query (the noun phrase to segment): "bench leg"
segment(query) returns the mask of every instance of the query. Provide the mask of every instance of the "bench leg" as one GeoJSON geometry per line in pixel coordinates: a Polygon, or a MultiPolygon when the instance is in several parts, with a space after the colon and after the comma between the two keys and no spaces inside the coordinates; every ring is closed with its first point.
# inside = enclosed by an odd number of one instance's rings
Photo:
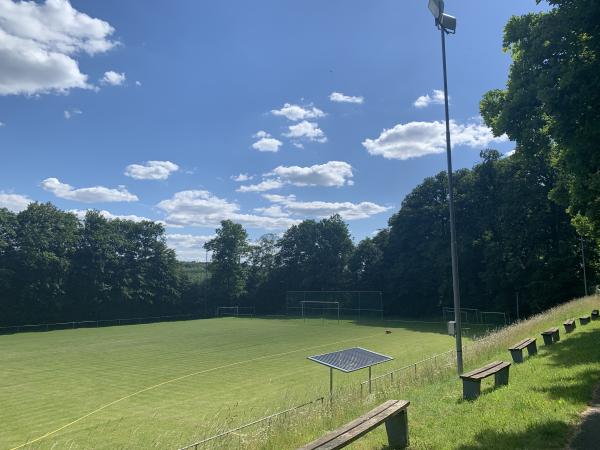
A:
{"type": "Polygon", "coordinates": [[[401,449],[405,448],[409,445],[408,422],[407,411],[403,410],[394,416],[385,421],[385,425],[388,438],[389,447],[393,449],[401,449]]]}
{"type": "Polygon", "coordinates": [[[554,334],[545,334],[547,335],[542,335],[543,337],[544,343],[545,345],[549,345],[553,344],[554,340],[554,334]]]}
{"type": "Polygon", "coordinates": [[[523,354],[522,350],[516,349],[512,350],[510,350],[512,358],[515,363],[522,363],[523,361],[523,354]]]}
{"type": "Polygon", "coordinates": [[[506,385],[508,385],[509,381],[509,367],[505,367],[507,368],[503,369],[495,374],[495,385],[496,387],[506,385]]]}
{"type": "Polygon", "coordinates": [[[557,330],[553,336],[554,338],[554,342],[559,342],[560,340],[560,332],[557,330]]]}
{"type": "Polygon", "coordinates": [[[468,380],[463,378],[463,399],[468,400],[474,400],[478,398],[480,394],[480,388],[481,382],[480,380],[476,381],[468,380]]]}
{"type": "Polygon", "coordinates": [[[529,356],[533,356],[537,354],[537,343],[534,341],[527,347],[529,356]]]}

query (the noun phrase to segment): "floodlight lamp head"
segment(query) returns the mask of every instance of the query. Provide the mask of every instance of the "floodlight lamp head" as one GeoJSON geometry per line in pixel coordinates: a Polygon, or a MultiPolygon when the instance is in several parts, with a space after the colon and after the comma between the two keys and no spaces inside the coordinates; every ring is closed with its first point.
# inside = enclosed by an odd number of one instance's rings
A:
{"type": "Polygon", "coordinates": [[[432,14],[436,20],[439,20],[444,11],[444,1],[442,0],[429,0],[428,7],[432,14]]]}
{"type": "Polygon", "coordinates": [[[446,14],[443,13],[438,21],[439,25],[441,26],[444,31],[450,34],[455,34],[456,32],[456,18],[453,16],[446,14]]]}

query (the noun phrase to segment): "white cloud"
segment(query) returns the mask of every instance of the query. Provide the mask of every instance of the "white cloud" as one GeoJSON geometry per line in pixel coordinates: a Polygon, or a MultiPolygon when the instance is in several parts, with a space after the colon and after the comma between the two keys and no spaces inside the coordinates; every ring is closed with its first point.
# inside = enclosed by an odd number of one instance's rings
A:
{"type": "Polygon", "coordinates": [[[239,175],[230,177],[232,180],[238,182],[243,182],[251,180],[254,178],[253,176],[246,173],[240,173],[239,175]]]}
{"type": "Polygon", "coordinates": [[[140,81],[136,80],[135,83],[136,86],[142,86],[142,83],[140,81]]]}
{"type": "Polygon", "coordinates": [[[7,193],[3,191],[0,191],[0,208],[6,208],[13,212],[19,212],[27,208],[28,204],[34,201],[28,197],[23,195],[7,193]]]}
{"type": "Polygon", "coordinates": [[[349,96],[339,92],[332,92],[329,97],[330,101],[335,102],[343,103],[347,103],[362,104],[364,101],[364,97],[360,96],[349,96]]]}
{"type": "Polygon", "coordinates": [[[241,185],[236,191],[245,193],[250,192],[262,192],[270,190],[282,188],[284,184],[282,181],[275,179],[267,179],[257,184],[251,185],[241,185]]]}
{"type": "Polygon", "coordinates": [[[512,149],[514,150],[511,150],[504,154],[504,157],[509,157],[514,155],[516,151],[516,149],[512,149]]]}
{"type": "Polygon", "coordinates": [[[4,127],[6,124],[4,122],[0,122],[0,127],[4,127]]]}
{"type": "MultiPolygon", "coordinates": [[[[146,217],[129,214],[130,215],[120,215],[114,214],[106,210],[99,210],[100,215],[107,219],[111,220],[118,219],[125,220],[129,220],[135,222],[150,221],[160,223],[166,225],[163,221],[151,219],[146,217]]],[[[79,219],[83,220],[87,212],[92,209],[73,209],[68,212],[70,212],[76,215],[79,219]]]]}
{"type": "Polygon", "coordinates": [[[370,202],[353,203],[351,202],[335,202],[313,201],[305,202],[297,201],[294,195],[285,196],[270,194],[264,194],[263,197],[273,203],[281,207],[283,211],[291,215],[305,217],[314,217],[321,218],[328,217],[334,214],[338,214],[346,220],[364,219],[383,212],[388,211],[391,207],[386,207],[370,202]]]}
{"type": "Polygon", "coordinates": [[[416,108],[424,108],[432,104],[436,104],[441,105],[445,103],[444,98],[444,91],[435,89],[432,93],[431,96],[428,94],[418,97],[413,104],[416,108]]]}
{"type": "Polygon", "coordinates": [[[127,191],[125,187],[121,186],[117,189],[113,189],[100,186],[85,188],[74,188],[68,184],[62,183],[56,178],[48,178],[42,181],[41,185],[43,189],[53,193],[57,197],[86,203],[103,202],[131,202],[139,200],[137,196],[127,191]]]}
{"type": "Polygon", "coordinates": [[[302,187],[313,186],[332,187],[340,187],[346,185],[352,185],[353,170],[351,165],[345,162],[337,161],[331,161],[320,165],[315,165],[308,167],[292,166],[288,167],[284,166],[279,166],[268,173],[264,174],[265,178],[259,183],[251,185],[243,185],[236,190],[239,192],[263,192],[280,188],[286,185],[292,185],[302,187]]]}
{"type": "Polygon", "coordinates": [[[324,143],[328,141],[324,133],[319,127],[317,123],[311,122],[305,120],[297,124],[289,126],[289,132],[283,135],[286,137],[293,139],[302,139],[314,142],[324,143]]]}
{"type": "Polygon", "coordinates": [[[148,161],[144,164],[132,164],[127,166],[123,175],[139,180],[165,180],[174,172],[179,171],[179,166],[173,162],[167,161],[148,161]]]}
{"type": "Polygon", "coordinates": [[[214,238],[216,235],[203,235],[181,234],[167,234],[166,237],[167,245],[176,251],[177,257],[180,260],[188,261],[197,260],[204,260],[206,253],[203,247],[204,243],[214,238]]]}
{"type": "Polygon", "coordinates": [[[104,73],[104,75],[101,80],[100,80],[102,84],[114,86],[118,86],[122,85],[125,81],[126,77],[125,73],[118,73],[112,70],[104,73]]]}
{"type": "Polygon", "coordinates": [[[118,43],[109,39],[115,30],[109,23],[89,16],[74,9],[68,0],[46,0],[45,2],[0,0],[0,88],[0,95],[32,95],[51,92],[65,92],[74,88],[93,88],[87,81],[87,75],[81,72],[76,57],[83,52],[91,55],[106,52],[118,43]]]}
{"type": "Polygon", "coordinates": [[[239,205],[218,197],[205,190],[189,190],[175,193],[172,198],[158,202],[157,207],[166,213],[166,219],[169,224],[184,226],[211,227],[219,227],[220,221],[229,219],[250,228],[271,229],[285,229],[299,221],[285,217],[271,217],[259,215],[241,213],[239,205]]]}
{"type": "Polygon", "coordinates": [[[261,130],[262,131],[257,132],[253,137],[260,139],[251,145],[253,149],[263,152],[278,152],[279,148],[283,143],[277,139],[271,137],[271,135],[266,132],[261,130]]]}
{"type": "MultiPolygon", "coordinates": [[[[397,125],[391,129],[384,130],[377,139],[366,139],[362,144],[371,155],[380,155],[387,159],[397,159],[404,160],[434,154],[442,153],[446,150],[445,129],[445,123],[440,121],[431,122],[412,122],[397,125]]],[[[473,123],[461,124],[451,120],[450,125],[452,143],[454,147],[466,146],[473,148],[484,148],[492,142],[500,142],[508,140],[506,136],[494,137],[490,129],[481,123],[473,123]]]]}
{"type": "Polygon", "coordinates": [[[295,121],[324,117],[325,113],[319,109],[311,105],[305,107],[295,104],[285,103],[281,109],[277,110],[270,110],[273,115],[286,117],[288,120],[295,121]]]}
{"type": "Polygon", "coordinates": [[[350,184],[353,174],[353,170],[351,165],[345,162],[339,161],[330,161],[320,165],[314,165],[309,167],[289,166],[279,166],[270,173],[276,176],[285,183],[297,186],[314,186],[339,187],[350,184]]]}
{"type": "Polygon", "coordinates": [[[279,205],[275,205],[267,207],[255,208],[254,211],[258,212],[266,216],[273,217],[289,217],[289,214],[283,211],[279,205]]]}
{"type": "Polygon", "coordinates": [[[64,112],[64,116],[67,120],[76,115],[81,115],[82,113],[82,111],[78,109],[72,109],[68,110],[65,110],[64,112]]]}

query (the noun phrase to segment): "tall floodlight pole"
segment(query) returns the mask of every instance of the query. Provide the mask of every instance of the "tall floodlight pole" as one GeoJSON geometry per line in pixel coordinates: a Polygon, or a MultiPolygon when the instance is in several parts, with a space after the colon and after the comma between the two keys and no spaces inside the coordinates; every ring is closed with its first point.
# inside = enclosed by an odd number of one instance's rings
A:
{"type": "Polygon", "coordinates": [[[581,253],[582,261],[583,277],[584,285],[585,295],[588,295],[587,283],[586,268],[585,260],[584,247],[584,242],[583,237],[580,237],[581,243],[581,253]]]}
{"type": "Polygon", "coordinates": [[[457,370],[460,375],[463,371],[462,338],[461,328],[460,297],[458,267],[458,260],[455,219],[453,184],[453,175],[451,151],[450,118],[449,120],[449,104],[446,57],[446,34],[454,34],[456,29],[456,18],[444,13],[444,4],[443,0],[429,0],[429,8],[435,19],[436,27],[440,30],[441,36],[443,71],[446,136],[448,189],[449,193],[449,204],[451,247],[453,293],[455,324],[455,332],[457,363],[457,370]]]}

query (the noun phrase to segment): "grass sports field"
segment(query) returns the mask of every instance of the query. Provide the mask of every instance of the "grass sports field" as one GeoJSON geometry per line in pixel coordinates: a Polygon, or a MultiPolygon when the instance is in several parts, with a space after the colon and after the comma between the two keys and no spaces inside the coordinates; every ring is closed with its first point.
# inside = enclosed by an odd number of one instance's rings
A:
{"type": "MultiPolygon", "coordinates": [[[[356,346],[360,346],[392,356],[396,360],[373,369],[373,376],[453,348],[453,340],[446,335],[444,324],[397,322],[364,323],[276,318],[222,318],[215,319],[90,329],[81,329],[0,336],[1,368],[0,373],[0,449],[29,448],[93,449],[108,448],[172,448],[192,442],[216,431],[242,424],[265,415],[328,393],[328,369],[306,359],[310,355],[356,346]],[[394,332],[385,335],[386,327],[394,332]]],[[[334,373],[334,386],[365,380],[366,370],[349,375],[334,373]]]]}

